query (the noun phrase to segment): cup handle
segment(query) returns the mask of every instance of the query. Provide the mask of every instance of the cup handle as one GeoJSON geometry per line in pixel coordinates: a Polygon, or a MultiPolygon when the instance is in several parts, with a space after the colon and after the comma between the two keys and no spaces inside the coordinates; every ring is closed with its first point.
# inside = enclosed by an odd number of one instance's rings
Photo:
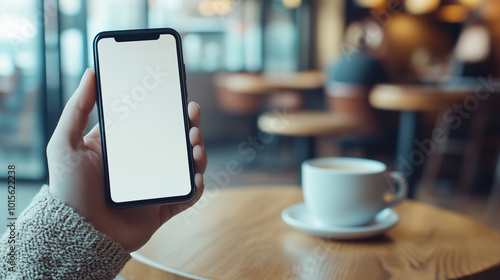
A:
{"type": "Polygon", "coordinates": [[[393,181],[397,183],[399,187],[397,192],[396,195],[397,197],[393,200],[389,202],[385,203],[385,208],[390,207],[392,207],[400,203],[406,198],[408,191],[408,185],[406,180],[402,173],[393,171],[395,172],[390,172],[389,175],[393,181]]]}

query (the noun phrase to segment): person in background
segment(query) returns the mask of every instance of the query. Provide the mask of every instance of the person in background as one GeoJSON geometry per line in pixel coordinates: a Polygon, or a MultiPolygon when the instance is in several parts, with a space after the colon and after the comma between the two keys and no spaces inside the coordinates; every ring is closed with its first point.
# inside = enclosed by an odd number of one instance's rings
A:
{"type": "Polygon", "coordinates": [[[49,172],[49,185],[44,186],[15,222],[15,236],[10,236],[10,230],[0,238],[0,279],[114,279],[131,257],[129,253],[138,249],[144,245],[161,225],[177,214],[188,208],[198,201],[204,190],[203,176],[207,163],[207,157],[202,136],[200,132],[200,107],[192,101],[188,107],[191,129],[189,135],[192,146],[195,165],[195,173],[196,195],[191,201],[178,204],[158,205],[121,209],[113,209],[106,203],[101,150],[100,134],[98,124],[85,137],[83,134],[95,103],[95,76],[93,70],[87,69],[78,88],[67,104],[47,147],[47,153],[49,172]]]}
{"type": "Polygon", "coordinates": [[[376,110],[371,107],[368,100],[369,93],[372,87],[378,83],[386,83],[390,81],[389,75],[382,64],[380,59],[385,55],[385,51],[383,37],[383,31],[381,27],[372,21],[359,21],[351,24],[347,27],[345,37],[345,47],[338,59],[331,64],[327,69],[327,81],[326,88],[330,109],[335,113],[346,115],[357,120],[360,128],[359,133],[363,135],[377,133],[380,129],[379,116],[376,110]]]}
{"type": "Polygon", "coordinates": [[[354,145],[360,145],[365,147],[378,139],[385,134],[383,124],[388,125],[380,119],[385,117],[382,112],[374,109],[369,102],[369,94],[373,86],[378,83],[389,83],[391,79],[380,59],[386,55],[383,28],[373,21],[365,20],[352,23],[346,29],[342,54],[326,68],[327,79],[325,87],[329,109],[334,113],[345,116],[357,121],[358,129],[355,137],[343,140],[344,149],[354,145]]]}

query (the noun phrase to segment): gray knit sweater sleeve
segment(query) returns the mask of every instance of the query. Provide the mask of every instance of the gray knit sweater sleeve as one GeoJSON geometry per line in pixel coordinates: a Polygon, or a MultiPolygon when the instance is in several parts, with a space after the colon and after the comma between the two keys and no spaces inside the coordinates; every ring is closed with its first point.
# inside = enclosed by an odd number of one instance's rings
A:
{"type": "Polygon", "coordinates": [[[120,245],[104,234],[98,231],[71,208],[50,194],[48,186],[44,186],[31,203],[23,212],[15,222],[15,235],[11,236],[11,229],[8,228],[6,233],[0,238],[0,279],[113,279],[121,270],[125,264],[130,258],[130,254],[120,245]]]}

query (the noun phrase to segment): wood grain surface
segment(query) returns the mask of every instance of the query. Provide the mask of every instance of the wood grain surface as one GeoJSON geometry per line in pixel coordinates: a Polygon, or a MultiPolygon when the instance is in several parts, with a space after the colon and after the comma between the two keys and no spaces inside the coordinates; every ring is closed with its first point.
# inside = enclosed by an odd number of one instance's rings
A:
{"type": "Polygon", "coordinates": [[[326,111],[307,110],[309,111],[299,111],[287,113],[282,113],[270,112],[261,114],[258,119],[258,126],[260,130],[268,133],[281,135],[294,136],[310,136],[335,135],[354,132],[358,127],[356,120],[353,119],[346,116],[336,115],[326,111]]]}
{"type": "Polygon", "coordinates": [[[434,86],[414,85],[392,84],[381,84],[374,87],[370,94],[370,103],[374,108],[401,111],[437,111],[445,106],[449,106],[455,103],[459,103],[463,102],[465,98],[474,94],[473,89],[450,89],[434,86]]]}
{"type": "Polygon", "coordinates": [[[219,190],[209,190],[195,207],[175,217],[164,225],[145,246],[133,255],[146,265],[132,260],[121,273],[126,279],[186,279],[161,270],[180,271],[198,279],[410,279],[499,279],[500,275],[500,233],[486,225],[455,213],[414,201],[406,201],[395,208],[401,219],[398,225],[379,237],[355,241],[339,241],[317,238],[291,228],[282,221],[280,215],[284,208],[302,201],[301,189],[297,186],[264,186],[260,187],[242,187],[219,190]]]}
{"type": "Polygon", "coordinates": [[[322,71],[302,71],[300,72],[274,74],[260,74],[238,73],[233,73],[225,75],[222,86],[223,86],[235,94],[254,94],[258,95],[263,94],[268,94],[277,90],[301,90],[299,91],[322,88],[325,83],[325,77],[322,71]]]}
{"type": "Polygon", "coordinates": [[[304,71],[288,73],[281,73],[265,74],[264,79],[268,86],[269,87],[275,90],[283,89],[290,90],[303,90],[316,89],[323,88],[325,84],[325,74],[321,71],[304,71]]]}

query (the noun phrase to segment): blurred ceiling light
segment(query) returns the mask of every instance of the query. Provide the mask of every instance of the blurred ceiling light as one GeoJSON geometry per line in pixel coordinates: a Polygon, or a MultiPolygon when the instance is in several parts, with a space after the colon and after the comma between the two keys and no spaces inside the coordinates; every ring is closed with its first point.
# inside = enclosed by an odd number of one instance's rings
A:
{"type": "Polygon", "coordinates": [[[201,14],[207,17],[210,17],[216,15],[223,16],[227,15],[231,11],[233,3],[234,0],[202,0],[199,4],[198,8],[201,14]]]}
{"type": "Polygon", "coordinates": [[[282,0],[283,5],[286,7],[291,9],[296,8],[300,6],[302,2],[302,0],[282,0]]]}
{"type": "Polygon", "coordinates": [[[383,6],[385,4],[385,0],[357,0],[355,1],[358,6],[369,8],[374,8],[383,6]]]}
{"type": "Polygon", "coordinates": [[[229,14],[232,8],[234,0],[211,0],[212,4],[215,11],[218,15],[223,16],[229,14]]]}
{"type": "Polygon", "coordinates": [[[408,12],[412,14],[423,14],[432,12],[437,9],[440,3],[440,0],[406,0],[404,4],[407,11],[408,12]]]}
{"type": "Polygon", "coordinates": [[[215,12],[214,7],[211,0],[201,0],[198,7],[199,11],[203,16],[210,17],[215,15],[215,12]]]}
{"type": "Polygon", "coordinates": [[[438,10],[437,17],[443,21],[453,23],[459,23],[464,21],[467,17],[468,13],[468,9],[465,7],[461,5],[453,4],[455,5],[447,5],[442,7],[438,10]]]}
{"type": "Polygon", "coordinates": [[[500,13],[500,1],[483,1],[481,7],[479,8],[480,12],[480,15],[483,22],[491,23],[496,26],[500,13]]]}
{"type": "Polygon", "coordinates": [[[463,31],[458,40],[455,51],[456,56],[461,60],[471,63],[475,63],[486,60],[490,52],[490,36],[488,30],[483,26],[478,25],[474,26],[468,27],[463,31]]]}
{"type": "Polygon", "coordinates": [[[482,0],[458,0],[459,3],[464,5],[470,8],[475,8],[484,1],[482,0]]]}

